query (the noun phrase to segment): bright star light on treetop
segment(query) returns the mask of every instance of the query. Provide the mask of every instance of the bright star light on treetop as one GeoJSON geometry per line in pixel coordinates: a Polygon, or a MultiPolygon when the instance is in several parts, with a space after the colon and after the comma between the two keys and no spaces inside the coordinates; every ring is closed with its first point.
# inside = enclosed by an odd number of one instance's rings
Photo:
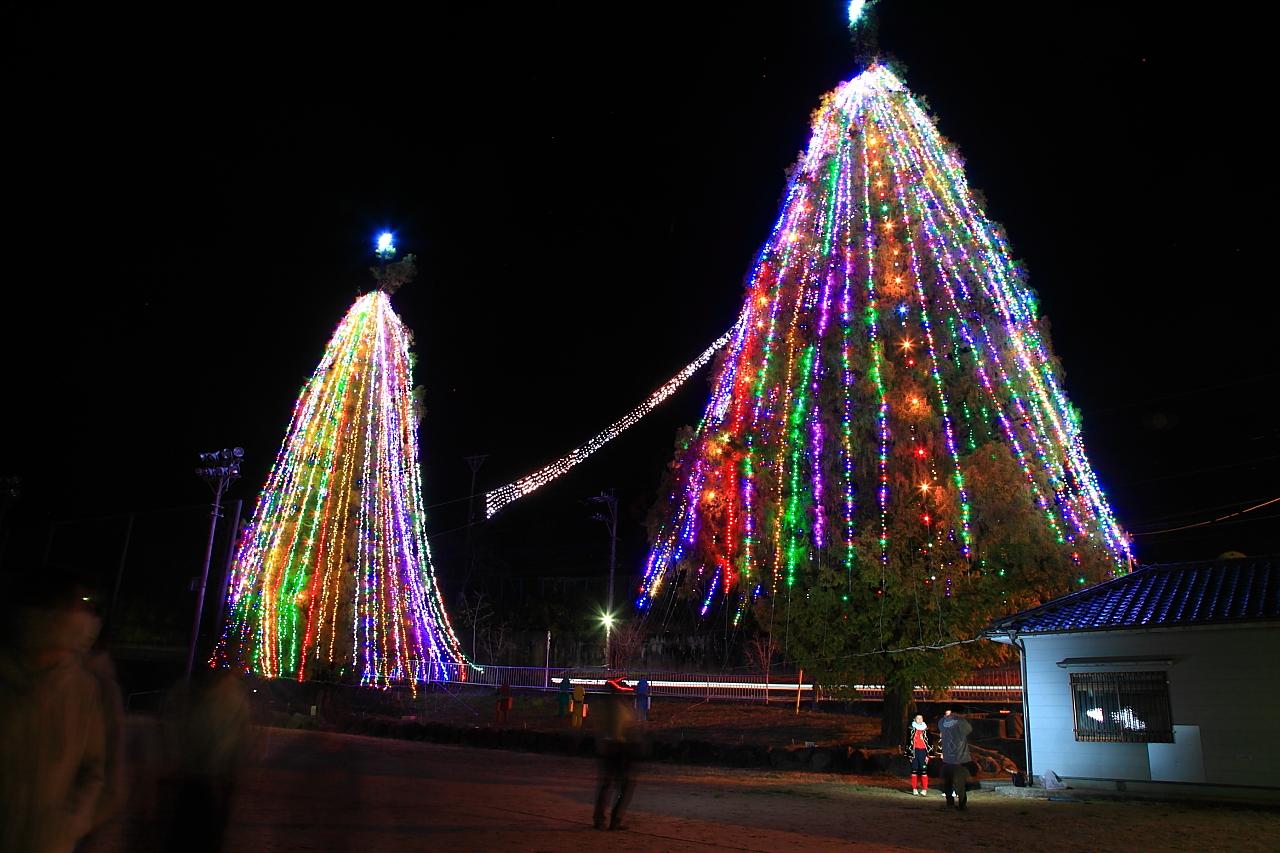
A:
{"type": "Polygon", "coordinates": [[[867,4],[867,0],[851,0],[848,8],[849,26],[852,27],[858,23],[867,4]]]}
{"type": "Polygon", "coordinates": [[[379,257],[388,258],[394,255],[396,250],[393,241],[393,234],[390,232],[384,232],[377,238],[377,244],[376,253],[379,257]]]}

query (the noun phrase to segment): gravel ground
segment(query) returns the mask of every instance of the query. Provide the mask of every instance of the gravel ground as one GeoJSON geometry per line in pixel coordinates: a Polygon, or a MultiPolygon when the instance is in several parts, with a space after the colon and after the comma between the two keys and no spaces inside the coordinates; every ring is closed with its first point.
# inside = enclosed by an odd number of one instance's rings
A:
{"type": "MultiPolygon", "coordinates": [[[[1026,849],[1047,851],[1176,850],[1272,851],[1280,847],[1280,815],[1257,809],[1140,802],[1062,802],[1006,798],[990,792],[973,792],[966,813],[945,810],[935,789],[927,798],[913,797],[896,779],[650,765],[642,767],[626,831],[605,833],[590,827],[596,767],[592,759],[467,748],[326,733],[260,729],[255,760],[245,771],[236,794],[225,849],[253,853],[276,851],[400,851],[739,850],[840,850],[852,842],[869,851],[1026,849]]],[[[134,784],[130,807],[86,846],[90,852],[161,849],[167,827],[164,788],[157,783],[157,732],[154,726],[131,726],[134,784]]]]}

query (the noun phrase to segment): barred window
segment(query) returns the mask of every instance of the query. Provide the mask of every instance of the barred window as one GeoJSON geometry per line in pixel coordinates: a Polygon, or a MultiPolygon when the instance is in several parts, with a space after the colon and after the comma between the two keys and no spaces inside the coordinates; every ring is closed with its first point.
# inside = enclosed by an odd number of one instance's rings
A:
{"type": "Polygon", "coordinates": [[[1163,671],[1149,672],[1096,672],[1072,673],[1070,677],[1075,715],[1075,740],[1089,742],[1173,743],[1173,735],[1167,673],[1163,671]]]}

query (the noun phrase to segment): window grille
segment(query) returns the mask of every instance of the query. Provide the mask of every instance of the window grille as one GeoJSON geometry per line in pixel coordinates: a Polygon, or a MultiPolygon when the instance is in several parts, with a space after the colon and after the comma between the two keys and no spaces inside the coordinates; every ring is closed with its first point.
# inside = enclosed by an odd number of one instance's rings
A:
{"type": "Polygon", "coordinates": [[[1150,672],[1096,672],[1072,673],[1070,678],[1075,716],[1075,740],[1085,742],[1173,743],[1173,733],[1167,673],[1163,671],[1150,672]]]}

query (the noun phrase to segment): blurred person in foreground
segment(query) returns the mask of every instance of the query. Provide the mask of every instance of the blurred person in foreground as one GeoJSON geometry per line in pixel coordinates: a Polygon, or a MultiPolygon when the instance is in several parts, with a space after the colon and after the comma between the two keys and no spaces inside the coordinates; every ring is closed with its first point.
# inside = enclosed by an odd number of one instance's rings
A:
{"type": "Polygon", "coordinates": [[[10,598],[3,617],[4,642],[0,654],[0,853],[63,853],[74,850],[101,818],[104,808],[117,806],[114,795],[103,801],[109,756],[102,680],[85,667],[85,656],[99,633],[100,623],[87,590],[67,577],[45,573],[31,578],[10,598]]]}
{"type": "Polygon", "coordinates": [[[600,706],[599,716],[594,714],[596,730],[596,752],[600,759],[596,801],[593,818],[594,828],[602,830],[606,829],[606,812],[609,818],[607,830],[624,830],[628,827],[622,823],[634,790],[634,765],[643,755],[643,746],[636,723],[634,707],[634,689],[617,679],[612,679],[606,683],[606,693],[591,704],[600,706]],[[609,802],[611,789],[614,794],[611,807],[609,802]]]}
{"type": "Polygon", "coordinates": [[[222,850],[235,792],[251,746],[252,711],[247,691],[238,674],[232,670],[201,668],[192,675],[191,683],[174,688],[168,713],[167,734],[176,773],[176,799],[168,850],[185,853],[222,850]]]}

